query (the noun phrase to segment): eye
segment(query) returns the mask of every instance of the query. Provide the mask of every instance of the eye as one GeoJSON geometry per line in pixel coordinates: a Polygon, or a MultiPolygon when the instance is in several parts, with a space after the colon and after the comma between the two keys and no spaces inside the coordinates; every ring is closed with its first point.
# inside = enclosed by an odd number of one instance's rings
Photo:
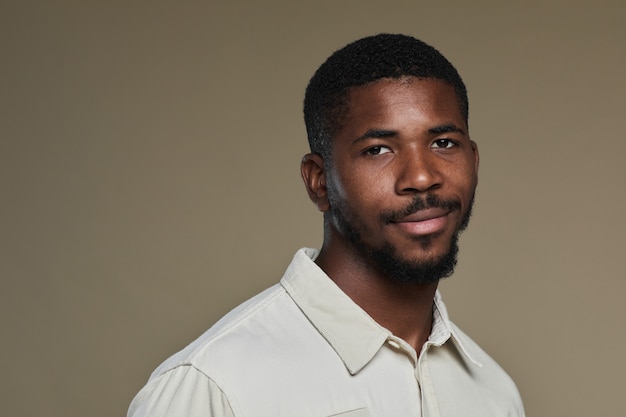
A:
{"type": "Polygon", "coordinates": [[[431,148],[444,149],[448,149],[457,146],[456,142],[450,139],[437,139],[439,140],[435,140],[431,146],[431,148]]]}
{"type": "Polygon", "coordinates": [[[391,149],[385,146],[379,145],[380,146],[375,146],[367,149],[365,152],[368,155],[379,155],[391,152],[391,149]]]}

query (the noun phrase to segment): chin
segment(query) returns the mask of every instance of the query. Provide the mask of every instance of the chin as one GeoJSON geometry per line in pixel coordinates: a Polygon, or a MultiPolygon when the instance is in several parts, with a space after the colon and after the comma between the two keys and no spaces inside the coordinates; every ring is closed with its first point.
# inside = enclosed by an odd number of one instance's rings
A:
{"type": "Polygon", "coordinates": [[[370,250],[369,255],[372,262],[383,274],[393,281],[405,284],[431,284],[437,282],[441,279],[452,275],[457,262],[458,246],[458,239],[455,235],[451,242],[443,248],[433,248],[434,242],[428,242],[429,248],[423,248],[416,254],[414,250],[410,253],[403,254],[390,244],[385,245],[381,248],[370,250]]]}

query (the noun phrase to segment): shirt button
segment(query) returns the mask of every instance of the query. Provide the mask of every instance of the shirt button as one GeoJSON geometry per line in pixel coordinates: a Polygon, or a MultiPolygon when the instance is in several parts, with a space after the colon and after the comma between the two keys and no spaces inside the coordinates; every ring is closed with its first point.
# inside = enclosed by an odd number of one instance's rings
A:
{"type": "Polygon", "coordinates": [[[400,347],[399,343],[393,340],[388,340],[389,345],[396,349],[400,349],[400,347]]]}

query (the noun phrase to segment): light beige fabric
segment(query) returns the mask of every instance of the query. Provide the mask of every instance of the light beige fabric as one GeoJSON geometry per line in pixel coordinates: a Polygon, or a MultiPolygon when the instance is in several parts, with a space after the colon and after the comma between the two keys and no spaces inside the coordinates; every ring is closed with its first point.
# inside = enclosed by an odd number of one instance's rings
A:
{"type": "Polygon", "coordinates": [[[303,248],[294,257],[281,282],[236,308],[190,345],[164,362],[152,375],[146,386],[135,397],[128,412],[128,417],[199,416],[275,417],[363,416],[484,417],[525,416],[517,388],[506,373],[468,337],[449,321],[445,307],[438,293],[434,303],[434,324],[431,336],[418,355],[412,347],[379,325],[337,287],[313,261],[318,251],[303,248]]]}

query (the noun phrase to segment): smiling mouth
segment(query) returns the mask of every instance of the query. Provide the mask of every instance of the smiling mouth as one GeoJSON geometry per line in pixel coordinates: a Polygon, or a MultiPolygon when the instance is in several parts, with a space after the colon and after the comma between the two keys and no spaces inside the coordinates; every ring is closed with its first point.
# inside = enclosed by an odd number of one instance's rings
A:
{"type": "Polygon", "coordinates": [[[398,220],[392,221],[389,223],[396,225],[406,232],[413,235],[428,235],[438,233],[445,229],[446,226],[449,219],[448,215],[451,211],[439,208],[431,208],[429,209],[421,210],[398,220]]]}

